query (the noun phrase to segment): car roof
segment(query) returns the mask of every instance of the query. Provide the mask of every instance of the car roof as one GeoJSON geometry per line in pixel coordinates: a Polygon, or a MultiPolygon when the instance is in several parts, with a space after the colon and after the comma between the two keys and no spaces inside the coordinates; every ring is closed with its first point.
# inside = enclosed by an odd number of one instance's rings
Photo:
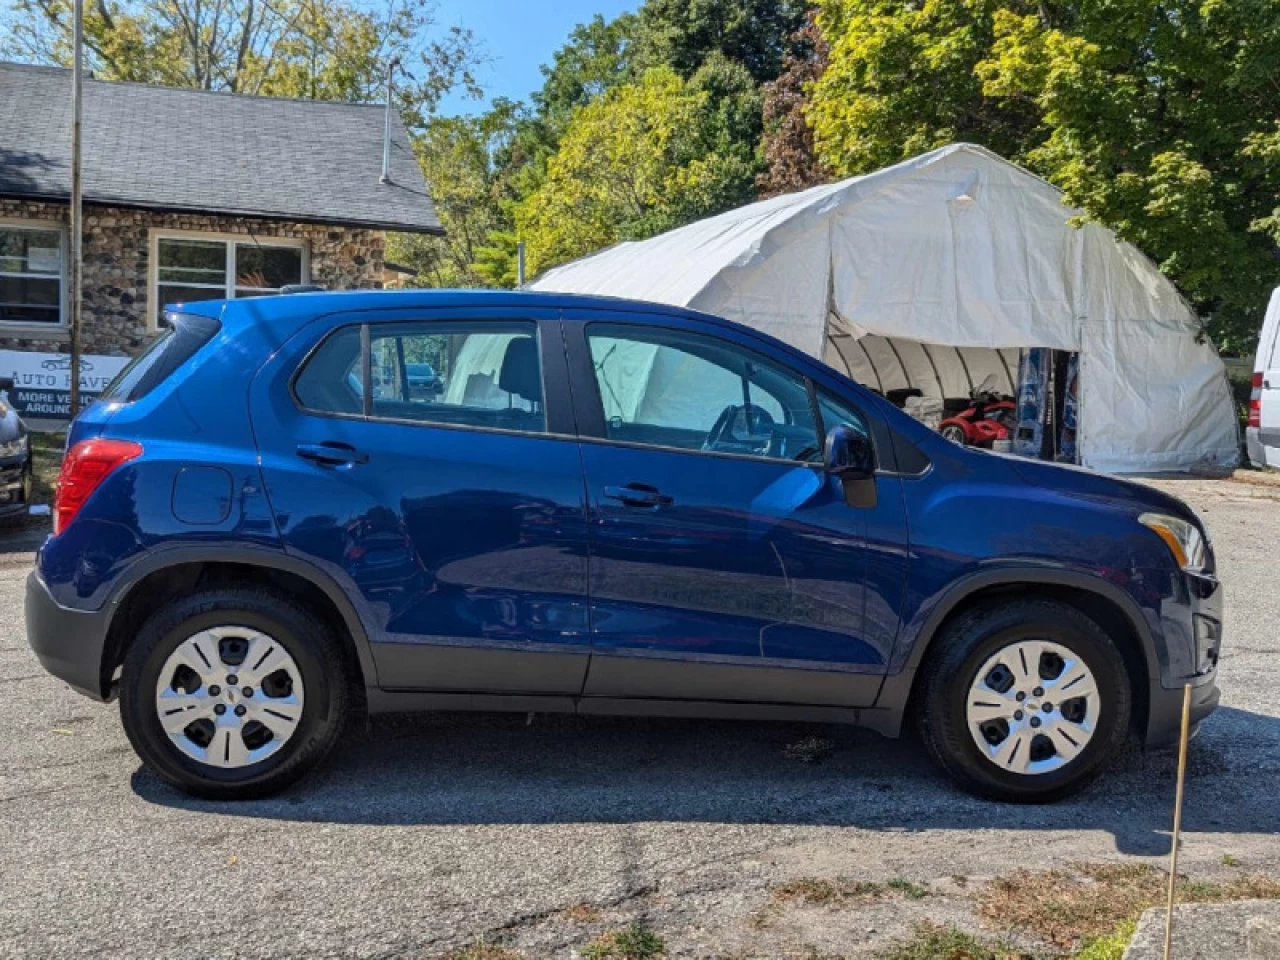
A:
{"type": "Polygon", "coordinates": [[[396,309],[466,307],[624,310],[628,313],[686,317],[692,319],[719,319],[684,307],[604,296],[515,290],[467,289],[407,289],[389,290],[318,291],[249,298],[233,301],[204,301],[175,305],[177,312],[198,314],[218,318],[229,318],[233,312],[250,319],[273,324],[282,320],[319,317],[327,314],[396,309]]]}

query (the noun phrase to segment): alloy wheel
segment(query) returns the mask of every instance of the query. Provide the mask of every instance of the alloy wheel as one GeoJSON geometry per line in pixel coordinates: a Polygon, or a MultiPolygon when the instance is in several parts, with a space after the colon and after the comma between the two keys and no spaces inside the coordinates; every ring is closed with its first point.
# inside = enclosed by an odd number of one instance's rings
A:
{"type": "Polygon", "coordinates": [[[159,722],[175,746],[187,756],[210,766],[228,769],[241,768],[262,761],[279,751],[295,733],[303,714],[304,690],[300,670],[291,655],[275,639],[253,628],[228,625],[205,629],[184,640],[166,660],[156,683],[155,706],[159,722]]]}

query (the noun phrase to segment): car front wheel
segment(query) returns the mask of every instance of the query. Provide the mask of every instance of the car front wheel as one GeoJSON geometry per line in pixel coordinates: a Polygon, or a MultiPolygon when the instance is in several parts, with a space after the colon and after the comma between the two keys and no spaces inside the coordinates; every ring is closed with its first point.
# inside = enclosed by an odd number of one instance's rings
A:
{"type": "Polygon", "coordinates": [[[1014,600],[961,614],[934,642],[936,654],[927,664],[918,701],[920,726],[926,745],[935,758],[964,788],[986,797],[1013,802],[1047,802],[1079,790],[1101,771],[1123,740],[1128,728],[1132,696],[1124,660],[1114,643],[1095,622],[1072,606],[1045,600],[1014,600]]]}
{"type": "Polygon", "coordinates": [[[278,791],[313,768],[334,745],[346,719],[348,696],[341,652],[330,630],[310,613],[276,594],[249,588],[209,589],[168,603],[146,621],[126,656],[121,682],[120,710],[126,732],[140,758],[163,780],[187,792],[212,799],[248,799],[278,791]]]}

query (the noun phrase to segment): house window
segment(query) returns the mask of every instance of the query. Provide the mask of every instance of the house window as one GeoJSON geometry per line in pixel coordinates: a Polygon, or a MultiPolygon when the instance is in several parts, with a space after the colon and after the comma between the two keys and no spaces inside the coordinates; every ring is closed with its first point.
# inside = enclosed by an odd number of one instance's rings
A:
{"type": "Polygon", "coordinates": [[[305,246],[274,241],[233,240],[213,239],[197,236],[159,236],[156,243],[156,267],[155,314],[157,326],[164,326],[164,310],[173,303],[257,296],[276,293],[285,285],[303,283],[306,271],[305,246]]]}
{"type": "Polygon", "coordinates": [[[63,283],[63,234],[60,228],[0,224],[0,323],[59,325],[62,321],[63,283]]]}

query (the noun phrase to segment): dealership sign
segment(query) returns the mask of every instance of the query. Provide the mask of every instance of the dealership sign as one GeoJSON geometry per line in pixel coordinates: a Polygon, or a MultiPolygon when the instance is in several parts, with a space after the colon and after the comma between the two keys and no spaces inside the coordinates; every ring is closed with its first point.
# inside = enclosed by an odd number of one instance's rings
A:
{"type": "MultiPolygon", "coordinates": [[[[58,419],[67,420],[71,419],[70,396],[71,375],[69,354],[0,350],[0,377],[13,380],[13,388],[7,391],[9,403],[22,417],[34,419],[58,419]]],[[[99,395],[111,381],[129,363],[130,357],[82,356],[79,380],[81,406],[86,405],[99,395]]]]}

